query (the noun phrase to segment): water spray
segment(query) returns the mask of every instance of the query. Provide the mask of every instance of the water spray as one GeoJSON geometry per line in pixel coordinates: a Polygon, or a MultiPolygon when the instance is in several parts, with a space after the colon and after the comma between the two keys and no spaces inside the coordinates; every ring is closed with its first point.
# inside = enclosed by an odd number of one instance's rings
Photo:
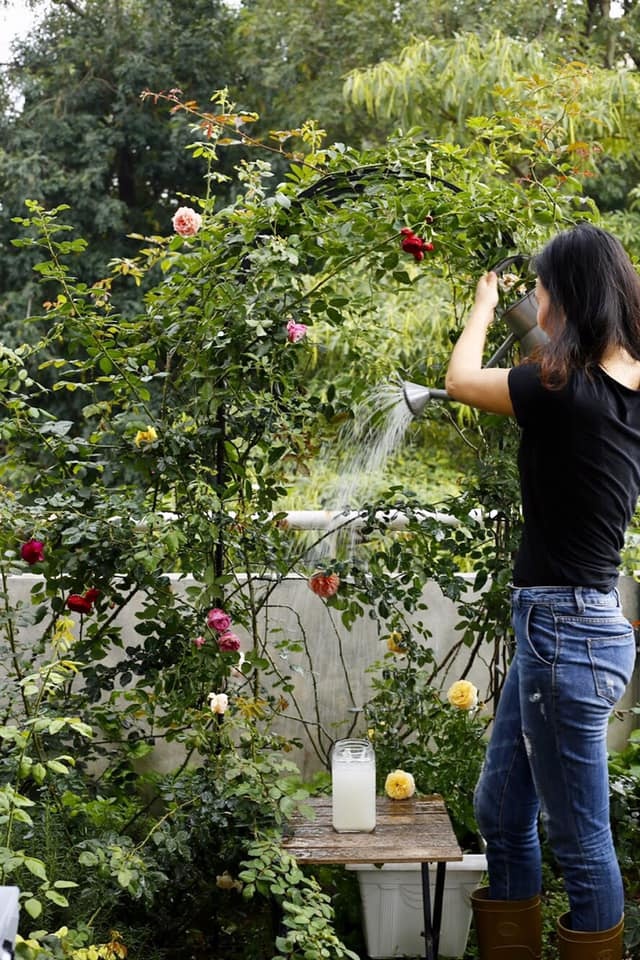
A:
{"type": "MultiPolygon", "coordinates": [[[[514,302],[498,312],[511,332],[483,367],[487,368],[497,366],[515,343],[519,342],[522,355],[526,357],[548,341],[548,335],[537,325],[537,305],[535,297],[535,291],[531,289],[514,302]]],[[[432,400],[441,400],[454,401],[445,390],[422,385],[409,381],[402,381],[402,393],[404,400],[412,415],[416,417],[420,416],[428,402],[432,400]]],[[[529,258],[522,255],[514,255],[503,260],[490,269],[500,276],[508,267],[517,264],[528,265],[529,258]]]]}

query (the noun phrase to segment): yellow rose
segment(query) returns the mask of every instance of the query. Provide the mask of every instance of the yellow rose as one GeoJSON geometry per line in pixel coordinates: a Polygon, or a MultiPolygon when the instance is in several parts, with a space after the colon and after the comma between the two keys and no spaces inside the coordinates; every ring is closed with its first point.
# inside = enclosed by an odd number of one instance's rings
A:
{"type": "Polygon", "coordinates": [[[415,792],[415,782],[412,774],[406,772],[401,770],[395,770],[387,775],[385,782],[385,793],[392,799],[402,800],[411,797],[415,792]]]}
{"type": "Polygon", "coordinates": [[[478,702],[478,691],[474,684],[465,680],[460,680],[453,683],[450,687],[447,693],[447,698],[450,704],[462,710],[469,710],[477,706],[478,702]]]}
{"type": "Polygon", "coordinates": [[[401,655],[406,653],[406,649],[402,645],[403,636],[401,632],[396,630],[389,634],[387,641],[387,647],[390,652],[401,655]]]}
{"type": "Polygon", "coordinates": [[[153,426],[148,426],[145,430],[141,430],[136,433],[134,440],[135,446],[139,448],[144,444],[149,444],[155,442],[158,437],[157,432],[153,426]]]}

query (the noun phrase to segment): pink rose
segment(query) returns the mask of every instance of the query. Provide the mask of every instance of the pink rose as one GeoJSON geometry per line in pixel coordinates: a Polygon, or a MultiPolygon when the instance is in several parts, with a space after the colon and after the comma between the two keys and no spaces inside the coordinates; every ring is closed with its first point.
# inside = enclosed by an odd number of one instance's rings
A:
{"type": "Polygon", "coordinates": [[[201,227],[202,219],[201,215],[189,207],[179,207],[176,211],[172,219],[172,223],[175,231],[178,235],[184,238],[189,238],[195,236],[201,227]]]}
{"type": "Polygon", "coordinates": [[[199,636],[193,639],[193,643],[195,647],[199,649],[200,648],[204,645],[206,641],[204,636],[199,636]]]}
{"type": "Polygon", "coordinates": [[[288,342],[296,343],[305,338],[308,328],[306,324],[298,323],[292,319],[288,321],[286,326],[288,342]]]}
{"type": "Polygon", "coordinates": [[[212,629],[220,633],[223,633],[228,630],[231,624],[231,617],[223,610],[219,608],[212,608],[207,615],[207,625],[212,629]]]}
{"type": "Polygon", "coordinates": [[[217,643],[220,650],[224,652],[237,652],[240,648],[240,640],[237,635],[230,631],[226,631],[217,637],[217,643]]]}
{"type": "Polygon", "coordinates": [[[31,539],[22,544],[20,551],[21,558],[30,565],[33,565],[44,560],[44,542],[37,540],[31,539]]]}

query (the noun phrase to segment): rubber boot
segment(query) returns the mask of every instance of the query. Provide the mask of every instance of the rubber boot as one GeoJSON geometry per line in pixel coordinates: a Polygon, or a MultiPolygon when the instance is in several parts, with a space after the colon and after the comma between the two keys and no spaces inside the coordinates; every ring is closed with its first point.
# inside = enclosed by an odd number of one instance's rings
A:
{"type": "Polygon", "coordinates": [[[536,896],[526,900],[492,900],[488,898],[489,889],[485,887],[475,891],[471,897],[480,960],[538,960],[541,956],[542,929],[540,896],[536,896]]]}
{"type": "Polygon", "coordinates": [[[622,960],[623,954],[623,939],[624,917],[613,927],[607,930],[594,932],[574,931],[569,928],[570,912],[560,918],[557,922],[558,943],[560,960],[622,960]]]}

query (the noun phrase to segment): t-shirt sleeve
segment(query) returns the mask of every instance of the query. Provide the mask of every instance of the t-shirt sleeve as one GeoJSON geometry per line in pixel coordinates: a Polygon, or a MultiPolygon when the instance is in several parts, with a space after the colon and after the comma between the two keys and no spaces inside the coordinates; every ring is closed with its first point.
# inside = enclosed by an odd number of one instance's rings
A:
{"type": "Polygon", "coordinates": [[[524,363],[510,369],[508,376],[508,384],[510,396],[516,419],[519,425],[523,427],[530,425],[539,420],[543,414],[549,399],[549,391],[541,384],[539,364],[533,363],[524,363]]]}

